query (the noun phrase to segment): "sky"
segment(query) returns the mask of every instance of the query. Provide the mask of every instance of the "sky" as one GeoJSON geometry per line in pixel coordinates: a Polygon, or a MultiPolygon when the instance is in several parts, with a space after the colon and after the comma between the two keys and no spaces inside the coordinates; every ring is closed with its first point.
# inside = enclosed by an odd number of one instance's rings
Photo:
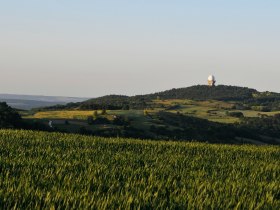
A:
{"type": "Polygon", "coordinates": [[[262,91],[266,90],[280,92],[280,26],[280,0],[236,0],[232,1],[220,0],[128,0],[49,0],[45,1],[33,0],[0,0],[0,93],[27,94],[62,96],[94,97],[111,94],[133,95],[150,93],[175,88],[207,83],[208,74],[214,74],[219,84],[243,86],[253,88],[262,91]]]}

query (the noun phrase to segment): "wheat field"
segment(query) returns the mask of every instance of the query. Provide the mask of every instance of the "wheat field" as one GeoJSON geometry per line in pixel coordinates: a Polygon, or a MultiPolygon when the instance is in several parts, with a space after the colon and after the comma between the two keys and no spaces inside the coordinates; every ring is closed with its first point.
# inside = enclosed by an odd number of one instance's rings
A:
{"type": "Polygon", "coordinates": [[[70,134],[50,133],[30,131],[0,130],[0,209],[7,209],[280,209],[280,146],[249,146],[214,145],[202,143],[188,142],[146,141],[131,139],[93,137],[70,134]]]}

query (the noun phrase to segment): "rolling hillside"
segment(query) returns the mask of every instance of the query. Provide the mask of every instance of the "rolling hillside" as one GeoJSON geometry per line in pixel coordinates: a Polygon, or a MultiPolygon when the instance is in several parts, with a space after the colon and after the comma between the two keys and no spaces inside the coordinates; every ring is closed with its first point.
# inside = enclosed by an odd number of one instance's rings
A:
{"type": "Polygon", "coordinates": [[[97,109],[133,109],[154,108],[152,101],[158,99],[163,100],[178,99],[201,100],[211,100],[226,101],[245,102],[249,104],[257,104],[264,103],[269,104],[280,101],[280,94],[276,93],[266,92],[258,92],[257,90],[244,87],[230,86],[221,85],[213,87],[209,87],[205,85],[198,85],[189,87],[174,89],[156,93],[144,95],[131,96],[115,95],[110,95],[97,98],[90,99],[79,103],[71,103],[64,106],[52,107],[45,108],[50,110],[61,109],[78,109],[82,110],[97,109]]]}
{"type": "Polygon", "coordinates": [[[231,86],[226,86],[222,85],[214,87],[210,87],[203,85],[198,85],[185,88],[173,89],[165,91],[152,94],[134,96],[130,97],[113,95],[89,100],[82,103],[78,105],[81,109],[85,109],[91,105],[100,105],[106,107],[116,105],[120,108],[127,106],[136,109],[141,109],[146,107],[150,107],[151,101],[157,99],[165,100],[172,99],[179,99],[202,100],[218,100],[227,101],[232,100],[239,101],[251,99],[253,98],[253,95],[258,93],[256,90],[247,88],[231,86]]]}
{"type": "Polygon", "coordinates": [[[219,143],[228,143],[241,144],[245,143],[262,144],[280,144],[280,129],[279,125],[280,103],[280,98],[278,93],[266,92],[258,92],[257,90],[243,87],[229,86],[222,85],[214,87],[210,87],[203,85],[199,85],[185,88],[174,89],[162,92],[152,94],[137,96],[110,95],[92,99],[81,102],[35,109],[31,112],[20,112],[24,118],[30,122],[40,122],[47,126],[51,119],[58,131],[110,137],[129,137],[147,139],[163,139],[182,140],[195,139],[201,141],[205,141],[219,143]]]}

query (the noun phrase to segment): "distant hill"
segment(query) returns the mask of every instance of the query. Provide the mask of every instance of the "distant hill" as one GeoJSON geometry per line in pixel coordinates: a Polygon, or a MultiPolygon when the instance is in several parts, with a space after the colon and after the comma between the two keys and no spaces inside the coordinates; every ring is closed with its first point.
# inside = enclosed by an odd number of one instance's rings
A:
{"type": "Polygon", "coordinates": [[[7,102],[7,104],[14,108],[27,110],[40,107],[53,106],[59,104],[63,105],[67,104],[71,102],[75,102],[74,103],[83,101],[87,100],[87,98],[67,97],[47,96],[26,95],[6,94],[0,94],[0,102],[7,102]]]}
{"type": "Polygon", "coordinates": [[[182,99],[203,100],[234,100],[236,101],[250,99],[254,97],[254,94],[258,94],[259,92],[257,90],[245,87],[230,86],[222,85],[211,87],[204,85],[195,85],[197,86],[192,86],[190,87],[173,89],[153,94],[145,95],[146,99],[147,97],[151,99],[158,97],[162,99],[182,99]]]}
{"type": "Polygon", "coordinates": [[[161,92],[151,94],[134,96],[114,95],[109,95],[80,102],[35,109],[31,113],[26,119],[42,119],[44,120],[53,119],[57,127],[66,132],[71,132],[108,137],[112,136],[129,137],[145,139],[155,139],[178,140],[195,139],[201,141],[231,143],[242,143],[246,142],[257,144],[279,144],[280,126],[280,94],[271,92],[260,92],[254,89],[244,87],[228,86],[222,85],[214,87],[210,87],[202,85],[198,85],[184,88],[173,89],[161,92]],[[101,109],[109,110],[107,112],[101,111],[101,109]],[[66,110],[70,110],[70,112],[63,112],[66,110]],[[39,111],[47,111],[43,113],[39,111]]]}
{"type": "Polygon", "coordinates": [[[189,87],[173,89],[156,93],[144,95],[131,96],[115,95],[110,95],[97,98],[90,99],[76,104],[71,103],[64,106],[50,107],[47,109],[79,109],[83,110],[90,109],[139,109],[148,108],[152,105],[151,101],[158,99],[164,100],[171,99],[180,99],[203,100],[210,100],[233,101],[247,101],[251,103],[256,101],[279,100],[280,98],[280,94],[268,92],[260,92],[254,89],[243,87],[221,85],[213,87],[211,87],[204,85],[198,85],[189,87]]]}

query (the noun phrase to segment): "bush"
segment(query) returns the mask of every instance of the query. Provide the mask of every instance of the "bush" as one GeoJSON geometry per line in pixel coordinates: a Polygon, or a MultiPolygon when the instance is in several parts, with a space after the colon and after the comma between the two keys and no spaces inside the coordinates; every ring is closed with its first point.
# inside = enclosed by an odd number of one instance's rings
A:
{"type": "Polygon", "coordinates": [[[87,119],[87,123],[90,125],[92,125],[94,122],[93,116],[88,116],[87,119]]]}
{"type": "Polygon", "coordinates": [[[252,108],[251,106],[252,110],[264,112],[270,112],[271,110],[271,108],[267,106],[252,106],[252,108]]]}
{"type": "Polygon", "coordinates": [[[105,115],[107,113],[106,110],[107,109],[103,109],[102,108],[101,115],[105,115]]]}
{"type": "Polygon", "coordinates": [[[226,112],[227,116],[239,118],[243,118],[244,116],[245,115],[241,112],[226,112]]]}
{"type": "Polygon", "coordinates": [[[98,117],[98,111],[96,109],[93,113],[93,117],[96,118],[98,117]]]}

